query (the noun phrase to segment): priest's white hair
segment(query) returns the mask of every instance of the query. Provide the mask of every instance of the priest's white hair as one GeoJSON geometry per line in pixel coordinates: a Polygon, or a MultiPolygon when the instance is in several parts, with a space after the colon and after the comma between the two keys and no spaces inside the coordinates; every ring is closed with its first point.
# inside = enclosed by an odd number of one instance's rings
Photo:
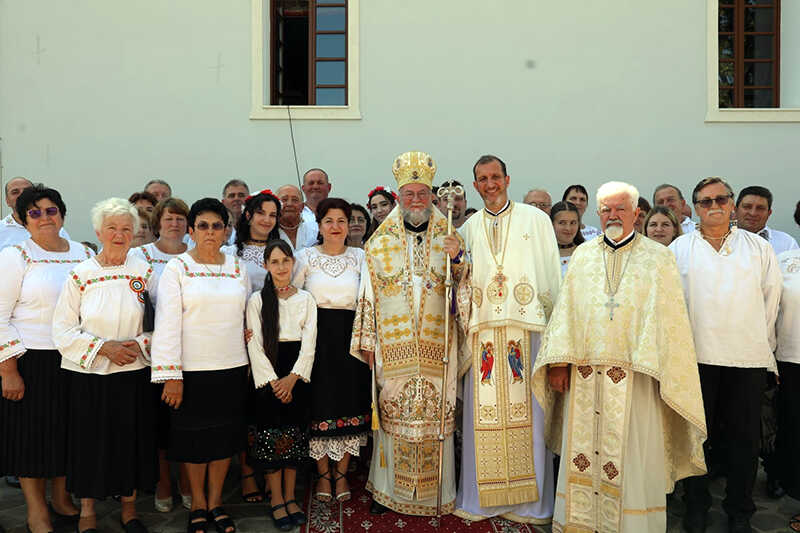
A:
{"type": "Polygon", "coordinates": [[[137,208],[126,199],[118,198],[108,198],[97,203],[91,210],[91,219],[93,227],[95,231],[100,231],[106,218],[115,216],[126,215],[131,217],[134,233],[139,232],[140,220],[137,208]]]}
{"type": "Polygon", "coordinates": [[[596,194],[597,208],[600,209],[605,199],[621,194],[626,194],[630,199],[633,210],[636,209],[638,205],[639,195],[638,189],[632,185],[624,182],[614,181],[605,183],[599,187],[596,194]]]}

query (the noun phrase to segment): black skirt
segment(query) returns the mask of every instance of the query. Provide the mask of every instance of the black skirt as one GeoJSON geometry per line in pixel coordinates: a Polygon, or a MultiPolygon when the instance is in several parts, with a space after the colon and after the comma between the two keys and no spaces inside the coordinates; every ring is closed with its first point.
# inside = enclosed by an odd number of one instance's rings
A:
{"type": "MultiPolygon", "coordinates": [[[[255,391],[256,404],[253,410],[256,414],[256,426],[253,440],[249,450],[248,462],[254,467],[268,471],[286,467],[298,467],[308,456],[309,392],[309,385],[298,378],[292,391],[292,401],[287,404],[282,403],[274,394],[269,384],[255,391]]],[[[275,371],[280,378],[290,373],[297,359],[302,344],[298,342],[281,342],[278,346],[278,354],[275,371]]]]}
{"type": "Polygon", "coordinates": [[[371,398],[371,390],[370,386],[371,374],[369,367],[349,354],[352,329],[355,312],[347,310],[337,310],[318,308],[317,328],[319,332],[311,381],[311,438],[321,438],[362,433],[370,430],[371,398]]]}
{"type": "Polygon", "coordinates": [[[61,368],[61,356],[57,350],[38,350],[30,349],[17,362],[18,371],[24,382],[25,389],[23,399],[15,402],[0,398],[0,475],[14,475],[19,477],[42,478],[60,477],[66,475],[67,414],[69,373],[61,368]]]}
{"type": "Polygon", "coordinates": [[[167,450],[169,447],[169,441],[171,410],[167,404],[162,401],[163,387],[163,383],[152,383],[154,399],[156,407],[156,444],[158,450],[167,450]]]}
{"type": "Polygon", "coordinates": [[[776,447],[776,456],[773,460],[777,463],[776,473],[788,495],[795,499],[800,499],[800,462],[797,458],[797,452],[800,448],[800,364],[778,361],[777,363],[780,376],[780,382],[778,390],[778,425],[776,447]]]}
{"type": "Polygon", "coordinates": [[[130,496],[136,490],[151,490],[157,481],[157,459],[155,438],[156,410],[150,379],[150,367],[138,370],[105,375],[86,374],[75,372],[70,373],[67,459],[67,490],[80,498],[102,498],[115,495],[130,496]]]}
{"type": "Polygon", "coordinates": [[[171,411],[169,448],[167,455],[168,460],[198,464],[202,464],[231,457],[245,449],[247,435],[245,422],[248,370],[249,366],[245,365],[231,369],[208,371],[183,371],[183,400],[179,409],[171,411]]]}

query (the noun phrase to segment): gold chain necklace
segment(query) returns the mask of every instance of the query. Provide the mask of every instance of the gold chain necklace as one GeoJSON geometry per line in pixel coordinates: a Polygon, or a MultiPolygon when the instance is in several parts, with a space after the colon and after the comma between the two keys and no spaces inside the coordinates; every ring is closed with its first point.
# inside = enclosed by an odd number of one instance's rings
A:
{"type": "MultiPolygon", "coordinates": [[[[507,278],[503,273],[503,269],[508,240],[510,233],[510,210],[509,213],[509,222],[502,248],[501,257],[499,263],[494,252],[486,225],[485,214],[482,223],[487,242],[490,249],[490,253],[496,268],[496,272],[492,279],[493,281],[486,287],[487,297],[492,303],[500,303],[505,300],[507,293],[507,288],[505,284],[507,278]]],[[[501,219],[500,224],[501,231],[503,226],[501,219]]]]}

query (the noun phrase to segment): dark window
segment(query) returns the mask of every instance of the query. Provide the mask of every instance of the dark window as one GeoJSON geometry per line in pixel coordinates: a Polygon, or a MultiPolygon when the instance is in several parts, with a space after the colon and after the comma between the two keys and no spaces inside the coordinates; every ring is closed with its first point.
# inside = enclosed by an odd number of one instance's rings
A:
{"type": "Polygon", "coordinates": [[[719,0],[719,22],[718,26],[719,52],[719,108],[779,108],[780,85],[780,0],[719,0]]]}
{"type": "Polygon", "coordinates": [[[270,0],[270,57],[271,105],[328,105],[343,106],[347,104],[347,0],[270,0]]]}

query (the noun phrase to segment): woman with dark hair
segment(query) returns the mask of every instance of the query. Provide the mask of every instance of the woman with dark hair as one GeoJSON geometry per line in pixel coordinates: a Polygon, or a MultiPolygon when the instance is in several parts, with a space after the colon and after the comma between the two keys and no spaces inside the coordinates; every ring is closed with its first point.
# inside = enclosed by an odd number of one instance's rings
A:
{"type": "MultiPolygon", "coordinates": [[[[589,195],[585,187],[579,184],[575,184],[567,187],[562,197],[562,201],[572,203],[578,209],[581,220],[584,215],[588,204],[589,195]]],[[[592,226],[588,226],[581,223],[580,231],[585,240],[590,240],[601,234],[600,230],[592,226]]]]}
{"type": "Polygon", "coordinates": [[[651,209],[650,203],[644,198],[640,196],[638,200],[639,214],[636,219],[634,223],[634,229],[638,232],[644,234],[644,221],[647,215],[651,209]]]}
{"type": "Polygon", "coordinates": [[[46,480],[52,480],[52,505],[55,516],[77,520],[78,512],[65,488],[67,428],[67,376],[61,369],[61,357],[52,339],[52,320],[56,302],[71,268],[95,254],[82,245],[59,236],[66,210],[60,195],[56,190],[36,185],[24,190],[17,199],[16,211],[31,237],[19,244],[4,248],[0,254],[0,267],[3,271],[0,281],[0,387],[2,391],[0,402],[0,475],[17,475],[27,504],[27,529],[36,533],[53,530],[46,500],[46,480]]]}
{"type": "Polygon", "coordinates": [[[127,200],[136,207],[143,209],[149,213],[153,212],[158,202],[157,198],[152,194],[145,191],[133,193],[127,200]]]}
{"type": "Polygon", "coordinates": [[[96,530],[95,500],[121,494],[121,524],[126,533],[144,533],[147,529],[137,517],[136,502],[137,492],[152,489],[156,482],[157,460],[155,436],[156,420],[155,404],[150,379],[150,333],[144,332],[145,295],[150,289],[152,270],[149,264],[128,251],[139,222],[137,209],[124,198],[111,198],[97,203],[92,210],[92,223],[103,249],[96,256],[75,265],[64,285],[55,307],[52,326],[53,341],[62,356],[61,367],[69,373],[69,396],[67,402],[67,489],[81,500],[81,511],[77,531],[84,532],[96,530]]]}
{"type": "Polygon", "coordinates": [[[394,208],[397,200],[397,194],[387,187],[379,186],[369,192],[367,207],[372,217],[372,221],[366,233],[364,240],[366,241],[394,208]]]}
{"type": "Polygon", "coordinates": [[[267,241],[280,238],[278,224],[281,212],[280,200],[268,188],[247,198],[237,226],[235,244],[221,248],[223,253],[232,254],[243,259],[251,284],[250,293],[261,290],[266,273],[264,266],[264,252],[267,241]]]}
{"type": "Polygon", "coordinates": [[[668,247],[676,238],[682,234],[682,230],[681,226],[672,210],[664,206],[654,206],[648,213],[644,221],[644,235],[668,247]]]}
{"type": "Polygon", "coordinates": [[[306,518],[295,499],[295,486],[297,469],[308,455],[308,425],[309,419],[308,386],[314,361],[317,313],[316,304],[310,293],[290,285],[294,263],[291,247],[284,240],[276,239],[266,245],[264,259],[268,272],[262,289],[250,297],[247,309],[247,323],[253,334],[248,344],[248,348],[254,384],[257,389],[258,419],[254,438],[249,451],[249,461],[265,472],[271,493],[270,514],[278,529],[284,531],[305,523],[306,518]]]}
{"type": "Polygon", "coordinates": [[[562,202],[555,203],[551,208],[550,216],[554,229],[559,249],[561,264],[562,278],[566,271],[567,267],[572,254],[577,246],[586,241],[579,230],[581,225],[580,213],[577,207],[570,202],[562,202]]]}
{"type": "Polygon", "coordinates": [[[366,208],[359,204],[355,203],[351,203],[351,214],[349,224],[349,231],[347,241],[347,245],[353,247],[362,248],[366,238],[366,233],[371,223],[370,216],[366,208]]]}
{"type": "Polygon", "coordinates": [[[351,497],[346,475],[351,455],[358,456],[370,430],[370,369],[349,354],[352,330],[364,256],[363,250],[345,245],[351,213],[350,203],[338,198],[327,198],[317,206],[317,216],[321,244],[299,251],[296,256],[293,284],[310,292],[318,305],[318,330],[325,333],[325,342],[317,342],[312,374],[310,456],[316,460],[319,477],[315,491],[317,498],[322,501],[331,500],[335,488],[336,499],[343,502],[351,497]]]}
{"type": "Polygon", "coordinates": [[[220,252],[229,212],[219,200],[206,198],[193,203],[188,215],[189,233],[196,246],[168,262],[158,282],[152,357],[152,382],[165,382],[162,400],[173,409],[170,424],[168,459],[186,463],[192,495],[192,510],[189,516],[188,531],[206,531],[210,519],[220,533],[234,533],[234,522],[222,506],[222,489],[232,456],[245,449],[245,410],[248,375],[248,361],[244,339],[243,319],[250,286],[246,270],[241,267],[239,258],[220,252]]]}

